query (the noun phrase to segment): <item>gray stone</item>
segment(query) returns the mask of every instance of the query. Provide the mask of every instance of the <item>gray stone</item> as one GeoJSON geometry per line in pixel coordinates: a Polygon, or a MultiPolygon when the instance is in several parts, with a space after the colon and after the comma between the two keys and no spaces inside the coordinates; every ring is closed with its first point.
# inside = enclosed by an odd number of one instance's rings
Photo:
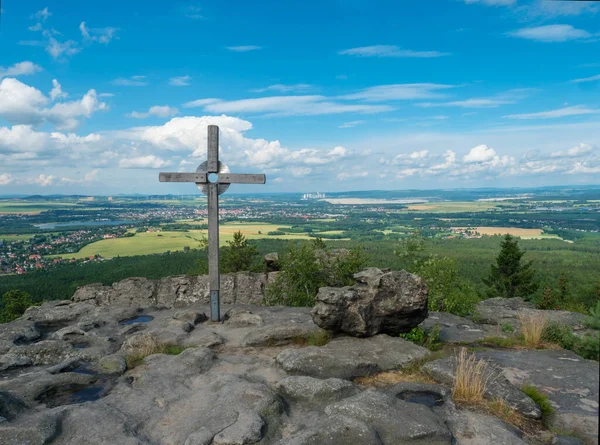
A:
{"type": "Polygon", "coordinates": [[[238,413],[238,417],[235,423],[218,433],[213,440],[213,445],[244,445],[253,444],[259,442],[262,436],[261,432],[265,422],[262,419],[256,412],[248,410],[243,410],[238,413]]]}
{"type": "Polygon", "coordinates": [[[17,346],[11,349],[10,354],[13,354],[30,358],[33,365],[50,365],[59,363],[69,358],[77,356],[77,351],[67,342],[56,340],[44,340],[37,343],[21,346],[17,346]]]}
{"type": "Polygon", "coordinates": [[[382,371],[398,369],[409,364],[413,361],[423,359],[430,355],[430,351],[400,338],[393,338],[383,334],[371,338],[359,339],[348,337],[334,339],[326,345],[321,347],[309,347],[298,349],[287,349],[278,354],[276,360],[285,372],[292,375],[304,375],[319,378],[333,378],[350,379],[371,374],[382,371]]]}
{"type": "Polygon", "coordinates": [[[432,445],[442,444],[447,445],[451,444],[451,435],[441,419],[434,414],[430,409],[422,405],[404,402],[390,395],[372,390],[367,390],[355,396],[330,405],[325,408],[325,413],[329,416],[339,415],[367,423],[375,430],[382,443],[386,445],[399,444],[409,444],[426,443],[432,445]]]}
{"type": "Polygon", "coordinates": [[[482,357],[491,359],[500,366],[504,375],[517,387],[527,383],[533,385],[541,392],[547,394],[551,403],[555,409],[555,413],[549,420],[554,427],[567,431],[576,433],[587,438],[593,443],[597,443],[599,406],[599,362],[584,359],[569,351],[535,350],[533,351],[490,351],[478,354],[482,357]]]}
{"type": "Polygon", "coordinates": [[[203,329],[196,329],[185,338],[179,343],[181,346],[190,347],[204,348],[204,347],[208,348],[220,345],[225,343],[225,339],[221,336],[212,331],[203,329]]]}
{"type": "Polygon", "coordinates": [[[68,372],[72,371],[78,367],[79,367],[81,363],[81,359],[78,357],[73,357],[67,359],[60,363],[56,365],[46,368],[46,371],[52,374],[56,374],[64,372],[68,372]]]}
{"type": "MultiPolygon", "coordinates": [[[[312,425],[298,434],[290,438],[281,441],[278,445],[380,445],[389,445],[383,443],[379,438],[377,432],[365,422],[353,418],[340,415],[334,415],[320,421],[317,425],[312,425]]],[[[401,442],[405,444],[409,445],[409,442],[401,442]]]]}
{"type": "Polygon", "coordinates": [[[36,327],[34,322],[20,318],[14,321],[0,325],[0,341],[7,342],[12,347],[13,344],[22,344],[34,341],[41,337],[41,333],[36,327]]]}
{"type": "Polygon", "coordinates": [[[157,307],[157,302],[155,296],[156,282],[145,278],[133,277],[135,278],[129,278],[113,284],[114,295],[112,295],[112,301],[106,302],[99,301],[99,304],[104,305],[116,304],[133,307],[142,308],[157,307]]]}
{"type": "Polygon", "coordinates": [[[0,416],[7,420],[13,420],[15,417],[26,409],[26,405],[21,401],[15,397],[6,392],[0,392],[0,416]]]}
{"type": "Polygon", "coordinates": [[[568,436],[560,435],[562,436],[557,436],[553,438],[552,443],[552,445],[585,445],[583,441],[580,439],[576,437],[568,436]]]}
{"type": "Polygon", "coordinates": [[[345,380],[333,378],[323,380],[305,376],[291,376],[283,379],[277,383],[276,390],[287,399],[312,403],[329,403],[338,401],[342,399],[356,395],[360,391],[355,384],[345,380]]]}
{"type": "Polygon", "coordinates": [[[457,316],[449,313],[441,312],[429,312],[428,318],[423,321],[420,326],[425,330],[429,330],[433,328],[437,325],[440,329],[440,341],[448,343],[467,343],[476,342],[490,336],[495,336],[499,335],[498,328],[487,325],[483,325],[476,323],[469,319],[457,316]]]}
{"type": "Polygon", "coordinates": [[[117,354],[106,356],[100,359],[97,369],[103,374],[121,375],[126,371],[127,367],[126,361],[124,356],[117,354]]]}
{"type": "Polygon", "coordinates": [[[519,317],[525,315],[544,316],[549,322],[569,326],[578,329],[583,328],[583,323],[587,317],[583,314],[565,311],[543,310],[535,309],[535,305],[520,298],[493,298],[479,302],[476,309],[477,318],[482,323],[497,325],[509,324],[517,331],[520,327],[519,317]]]}
{"type": "Polygon", "coordinates": [[[44,412],[27,416],[23,416],[12,422],[0,422],[0,443],[3,445],[44,445],[50,443],[55,436],[59,433],[59,427],[60,423],[58,415],[52,412],[44,412]]]}
{"type": "Polygon", "coordinates": [[[264,293],[264,289],[266,282],[266,278],[265,274],[261,274],[246,272],[240,272],[235,274],[234,273],[235,285],[235,298],[234,302],[240,304],[260,304],[263,298],[264,293]]]}
{"type": "Polygon", "coordinates": [[[316,299],[316,305],[312,312],[313,321],[321,328],[335,332],[340,332],[359,337],[371,336],[381,333],[397,335],[418,326],[427,316],[428,292],[424,281],[419,277],[404,271],[384,272],[376,268],[371,268],[356,274],[357,284],[349,287],[339,288],[324,287],[320,289],[316,299]]]}
{"type": "Polygon", "coordinates": [[[411,382],[401,382],[386,390],[387,393],[392,395],[397,398],[412,403],[421,403],[431,407],[440,406],[448,402],[451,397],[451,392],[449,388],[442,385],[425,383],[411,382]]]}
{"type": "Polygon", "coordinates": [[[447,420],[448,426],[456,440],[456,445],[528,445],[521,437],[520,432],[513,427],[508,425],[496,417],[468,410],[459,410],[451,415],[447,420]]]}
{"type": "Polygon", "coordinates": [[[267,271],[271,272],[280,270],[279,269],[279,254],[276,252],[272,253],[269,253],[264,256],[264,263],[267,271]]]}
{"type": "MultiPolygon", "coordinates": [[[[511,384],[492,361],[488,361],[487,371],[489,375],[485,376],[487,383],[487,387],[484,393],[484,397],[490,400],[504,400],[506,404],[526,417],[536,419],[540,419],[542,414],[540,409],[537,404],[518,388],[511,384]]],[[[456,375],[456,358],[445,358],[426,363],[422,368],[423,371],[439,382],[453,387],[456,375]]]]}
{"type": "Polygon", "coordinates": [[[305,340],[312,334],[318,330],[317,326],[313,325],[295,325],[291,324],[287,326],[267,326],[253,330],[247,334],[244,340],[244,346],[277,346],[286,345],[298,340],[305,340]]]}
{"type": "Polygon", "coordinates": [[[61,301],[52,301],[46,302],[39,306],[33,306],[27,309],[23,316],[24,319],[34,321],[38,327],[53,328],[58,328],[66,326],[83,315],[93,310],[95,306],[86,302],[75,304],[67,300],[61,301]]]}
{"type": "Polygon", "coordinates": [[[191,434],[185,441],[184,445],[211,445],[214,435],[210,431],[203,427],[201,429],[191,434]]]}
{"type": "Polygon", "coordinates": [[[33,364],[33,360],[29,357],[15,353],[10,352],[0,357],[0,371],[3,371],[16,368],[30,366],[33,364]]]}
{"type": "Polygon", "coordinates": [[[200,323],[207,321],[209,319],[205,313],[191,310],[182,310],[176,312],[173,316],[174,319],[182,321],[186,321],[190,323],[195,326],[200,323]]]}
{"type": "Polygon", "coordinates": [[[260,315],[254,314],[251,311],[245,310],[234,309],[227,312],[225,316],[225,325],[231,328],[239,328],[253,326],[259,326],[263,325],[263,319],[260,315]]]}
{"type": "Polygon", "coordinates": [[[54,333],[54,337],[60,340],[62,340],[67,336],[83,336],[86,334],[83,330],[78,327],[74,326],[68,326],[59,330],[54,333]]]}
{"type": "Polygon", "coordinates": [[[0,391],[6,392],[22,401],[29,406],[33,406],[51,396],[55,393],[70,388],[84,388],[97,380],[97,376],[72,372],[66,372],[55,374],[51,374],[45,371],[39,371],[35,372],[27,373],[5,380],[0,380],[0,391]]]}

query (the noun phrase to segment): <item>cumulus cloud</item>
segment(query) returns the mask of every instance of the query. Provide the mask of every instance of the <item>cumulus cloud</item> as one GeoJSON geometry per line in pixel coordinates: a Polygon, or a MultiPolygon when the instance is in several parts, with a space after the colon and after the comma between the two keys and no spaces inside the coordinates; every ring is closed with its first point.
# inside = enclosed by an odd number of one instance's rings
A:
{"type": "Polygon", "coordinates": [[[590,144],[581,143],[567,150],[561,151],[556,151],[551,153],[551,157],[578,157],[592,153],[594,149],[590,144]]]}
{"type": "Polygon", "coordinates": [[[0,83],[0,116],[13,124],[39,124],[45,122],[51,122],[60,129],[73,129],[77,127],[81,119],[88,118],[96,111],[109,109],[106,104],[98,100],[95,90],[91,89],[78,101],[58,103],[48,108],[49,99],[40,91],[13,78],[5,78],[0,83]]]}
{"type": "Polygon", "coordinates": [[[451,55],[450,53],[435,51],[418,51],[403,49],[394,45],[375,45],[369,46],[352,48],[340,51],[339,55],[346,55],[364,57],[380,57],[403,58],[434,58],[451,55]]]}
{"type": "Polygon", "coordinates": [[[2,173],[4,174],[0,174],[0,186],[4,185],[8,185],[12,183],[13,181],[13,176],[7,173],[2,173]]]}
{"type": "Polygon", "coordinates": [[[36,73],[42,71],[42,68],[38,65],[29,61],[23,61],[6,68],[0,66],[0,79],[3,77],[15,77],[23,75],[31,75],[36,73]]]}
{"type": "Polygon", "coordinates": [[[134,111],[127,115],[133,118],[143,119],[151,116],[163,118],[170,117],[178,114],[178,109],[173,107],[167,106],[151,106],[147,112],[138,112],[134,111]]]}
{"type": "Polygon", "coordinates": [[[495,157],[496,153],[494,149],[483,144],[472,148],[467,155],[466,154],[463,158],[464,163],[485,162],[489,161],[495,157]]]}

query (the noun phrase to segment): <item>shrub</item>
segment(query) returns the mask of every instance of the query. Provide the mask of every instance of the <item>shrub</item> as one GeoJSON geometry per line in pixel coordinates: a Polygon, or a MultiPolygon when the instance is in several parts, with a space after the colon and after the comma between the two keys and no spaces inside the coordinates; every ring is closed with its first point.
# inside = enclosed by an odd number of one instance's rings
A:
{"type": "Polygon", "coordinates": [[[488,362],[482,359],[477,360],[475,354],[468,354],[465,348],[462,347],[456,359],[457,364],[454,385],[452,391],[453,398],[457,401],[471,404],[481,402],[488,386],[491,377],[491,373],[488,367],[488,362]]]}
{"type": "Polygon", "coordinates": [[[281,271],[273,283],[266,288],[263,303],[269,305],[304,306],[314,306],[316,296],[320,287],[329,286],[342,286],[354,284],[353,275],[364,267],[368,259],[360,248],[353,249],[347,255],[333,256],[328,256],[327,252],[318,248],[323,241],[318,239],[310,243],[303,243],[299,245],[294,242],[290,242],[287,253],[280,260],[281,271]]]}
{"type": "Polygon", "coordinates": [[[479,301],[479,297],[474,287],[471,283],[460,278],[457,266],[454,260],[448,257],[444,257],[432,256],[420,264],[417,273],[424,279],[427,284],[429,292],[429,310],[448,312],[460,316],[465,316],[473,313],[476,305],[479,301]]]}
{"type": "Polygon", "coordinates": [[[584,323],[587,327],[598,330],[600,330],[600,301],[598,301],[595,307],[590,308],[589,311],[590,316],[588,318],[584,323]]]}
{"type": "Polygon", "coordinates": [[[233,240],[227,242],[227,246],[222,251],[222,269],[225,273],[232,272],[246,271],[250,270],[255,258],[258,254],[258,249],[256,246],[248,244],[248,239],[239,230],[233,234],[233,240]]]}
{"type": "Polygon", "coordinates": [[[2,295],[2,300],[3,306],[0,310],[0,323],[8,322],[20,317],[26,310],[28,308],[34,304],[29,293],[19,290],[11,290],[2,295]]]}
{"type": "Polygon", "coordinates": [[[404,339],[412,342],[416,344],[424,347],[432,351],[438,350],[441,348],[440,333],[440,328],[438,324],[435,324],[432,328],[428,330],[424,330],[420,327],[413,328],[407,333],[403,333],[399,336],[404,339]]]}
{"type": "Polygon", "coordinates": [[[502,322],[501,327],[502,332],[507,333],[513,333],[515,330],[513,326],[509,323],[503,323],[502,322]]]}
{"type": "Polygon", "coordinates": [[[557,310],[561,309],[559,302],[559,298],[554,294],[551,288],[546,288],[540,300],[537,305],[538,309],[549,310],[557,310]]]}
{"type": "Polygon", "coordinates": [[[584,358],[598,361],[600,354],[600,333],[587,334],[581,337],[574,334],[569,327],[557,324],[548,324],[545,329],[543,335],[543,340],[557,344],[563,348],[574,352],[584,358]]]}
{"type": "Polygon", "coordinates": [[[527,315],[526,314],[518,316],[521,324],[521,333],[526,345],[532,347],[536,347],[540,345],[542,341],[542,336],[547,323],[546,315],[538,314],[527,315]]]}

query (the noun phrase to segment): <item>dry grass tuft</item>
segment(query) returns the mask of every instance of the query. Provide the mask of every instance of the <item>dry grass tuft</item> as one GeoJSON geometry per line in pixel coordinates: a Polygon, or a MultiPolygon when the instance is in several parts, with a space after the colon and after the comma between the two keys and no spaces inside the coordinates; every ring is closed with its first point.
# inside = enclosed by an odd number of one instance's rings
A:
{"type": "Polygon", "coordinates": [[[530,347],[539,347],[542,343],[542,337],[547,324],[547,317],[543,314],[523,314],[519,316],[519,318],[521,325],[521,331],[525,344],[530,347]]]}
{"type": "Polygon", "coordinates": [[[483,401],[483,396],[490,382],[492,374],[488,366],[488,362],[482,359],[477,360],[475,354],[468,354],[466,348],[461,348],[457,358],[457,365],[454,386],[452,392],[454,400],[464,403],[473,404],[483,401]]]}

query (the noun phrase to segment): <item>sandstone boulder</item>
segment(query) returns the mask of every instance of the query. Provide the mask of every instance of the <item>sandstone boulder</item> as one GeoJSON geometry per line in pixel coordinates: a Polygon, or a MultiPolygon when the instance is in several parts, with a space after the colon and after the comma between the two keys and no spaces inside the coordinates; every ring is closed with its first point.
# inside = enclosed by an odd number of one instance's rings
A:
{"type": "Polygon", "coordinates": [[[366,337],[383,333],[396,336],[417,326],[427,317],[428,294],[426,285],[421,278],[405,271],[384,272],[376,268],[370,268],[355,275],[358,284],[349,287],[337,288],[325,287],[320,289],[316,299],[317,303],[312,312],[313,321],[321,328],[358,337],[366,337]]]}

